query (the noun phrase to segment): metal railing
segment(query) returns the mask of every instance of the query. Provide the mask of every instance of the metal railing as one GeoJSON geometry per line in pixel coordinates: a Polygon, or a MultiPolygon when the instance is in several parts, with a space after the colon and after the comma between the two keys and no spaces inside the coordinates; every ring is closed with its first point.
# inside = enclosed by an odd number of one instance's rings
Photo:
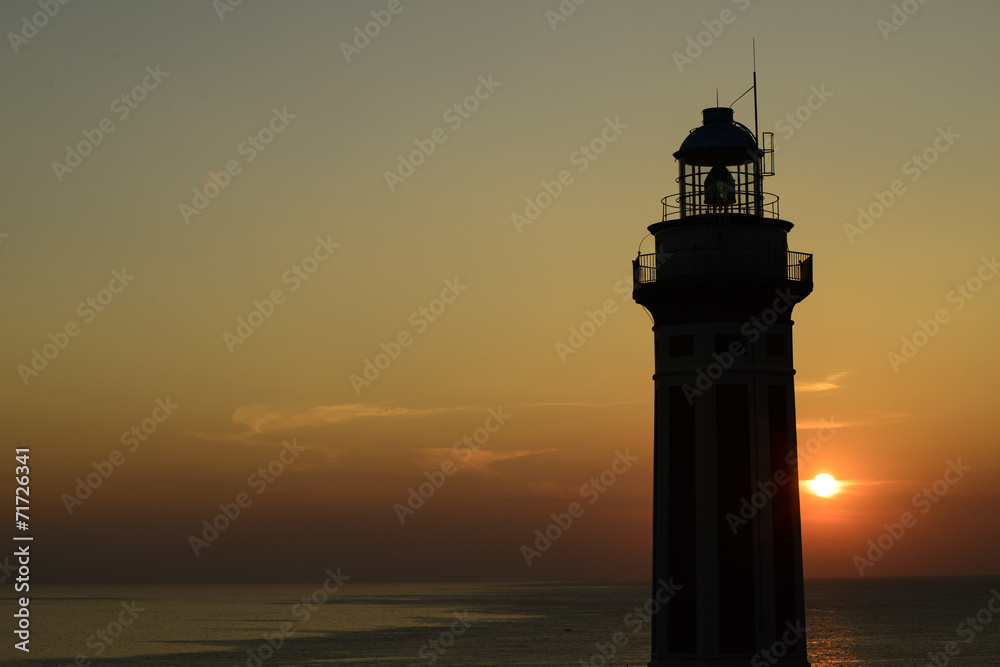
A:
{"type": "Polygon", "coordinates": [[[661,254],[654,253],[639,255],[633,262],[634,285],[638,286],[672,277],[706,275],[752,275],[780,277],[790,281],[813,283],[813,255],[772,248],[689,248],[661,254]]]}
{"type": "Polygon", "coordinates": [[[715,214],[735,214],[756,215],[773,219],[779,219],[779,198],[776,194],[761,192],[759,197],[739,195],[730,206],[713,206],[708,203],[703,190],[698,189],[685,195],[675,194],[664,197],[661,201],[663,208],[663,221],[676,219],[698,215],[715,214]]]}

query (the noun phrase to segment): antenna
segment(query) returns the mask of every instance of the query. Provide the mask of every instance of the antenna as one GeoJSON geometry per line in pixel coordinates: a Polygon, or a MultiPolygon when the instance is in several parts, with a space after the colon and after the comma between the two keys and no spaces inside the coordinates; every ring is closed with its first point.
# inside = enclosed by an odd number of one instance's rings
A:
{"type": "Polygon", "coordinates": [[[752,41],[753,47],[753,79],[754,101],[755,123],[755,138],[759,147],[760,139],[758,121],[757,83],[756,62],[755,39],[752,41]]]}
{"type": "Polygon", "coordinates": [[[718,108],[719,104],[719,91],[717,87],[717,96],[716,94],[717,100],[716,105],[718,108]]]}

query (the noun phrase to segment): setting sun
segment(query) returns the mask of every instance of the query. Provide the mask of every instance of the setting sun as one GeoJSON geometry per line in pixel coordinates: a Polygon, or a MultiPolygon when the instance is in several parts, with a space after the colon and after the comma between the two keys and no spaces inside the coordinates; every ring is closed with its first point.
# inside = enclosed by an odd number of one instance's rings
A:
{"type": "Polygon", "coordinates": [[[839,489],[840,484],[830,474],[821,474],[810,481],[812,491],[817,495],[823,497],[828,497],[836,493],[839,489]]]}

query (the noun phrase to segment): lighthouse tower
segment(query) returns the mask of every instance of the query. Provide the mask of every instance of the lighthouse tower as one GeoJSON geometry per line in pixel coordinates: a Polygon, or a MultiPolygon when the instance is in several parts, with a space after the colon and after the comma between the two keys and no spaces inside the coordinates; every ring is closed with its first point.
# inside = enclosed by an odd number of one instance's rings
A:
{"type": "Polygon", "coordinates": [[[674,156],[679,166],[678,193],[663,199],[663,220],[650,226],[656,252],[635,258],[633,298],[652,313],[655,346],[654,509],[653,580],[682,586],[679,592],[653,618],[651,667],[781,665],[807,667],[792,357],[792,308],[812,292],[812,255],[788,251],[787,236],[793,225],[778,216],[778,198],[763,191],[763,179],[773,173],[773,134],[765,133],[760,144],[753,131],[735,121],[732,108],[705,108],[703,124],[690,132],[674,156]]]}

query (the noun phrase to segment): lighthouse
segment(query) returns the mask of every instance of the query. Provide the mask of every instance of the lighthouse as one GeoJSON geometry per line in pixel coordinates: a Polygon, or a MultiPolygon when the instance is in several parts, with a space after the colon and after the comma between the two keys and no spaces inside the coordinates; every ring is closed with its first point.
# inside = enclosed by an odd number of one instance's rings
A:
{"type": "Polygon", "coordinates": [[[640,255],[633,261],[633,299],[652,314],[655,358],[653,582],[670,581],[681,589],[653,618],[651,667],[779,665],[807,667],[792,346],[792,308],[813,291],[812,255],[788,251],[787,236],[793,225],[780,217],[777,197],[763,191],[764,177],[773,175],[773,133],[760,136],[735,120],[732,108],[716,107],[703,110],[703,123],[688,134],[674,155],[679,169],[676,193],[663,199],[663,218],[650,226],[655,252],[640,255]]]}

